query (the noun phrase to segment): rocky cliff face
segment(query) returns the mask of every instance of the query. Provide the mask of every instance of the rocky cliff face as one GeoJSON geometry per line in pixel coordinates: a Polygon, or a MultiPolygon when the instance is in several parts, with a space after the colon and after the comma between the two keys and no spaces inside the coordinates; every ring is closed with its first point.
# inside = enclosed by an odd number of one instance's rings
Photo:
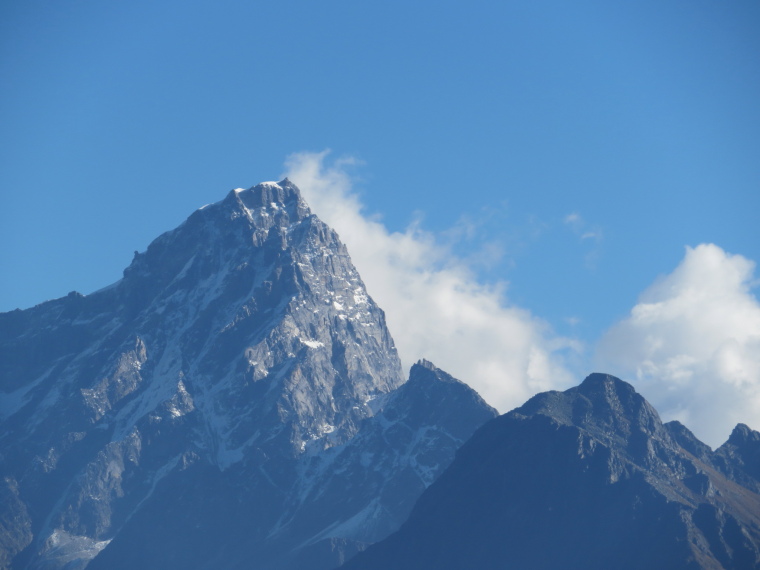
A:
{"type": "Polygon", "coordinates": [[[318,525],[322,530],[309,538],[308,545],[294,560],[293,569],[305,568],[311,554],[332,545],[336,539],[358,551],[390,534],[406,520],[413,505],[410,496],[419,496],[453,460],[455,451],[471,436],[475,429],[498,414],[472,390],[425,360],[412,367],[408,382],[378,402],[379,412],[364,422],[357,436],[344,446],[333,448],[304,464],[296,501],[291,502],[281,519],[275,534],[283,536],[308,533],[315,520],[323,521],[318,525]],[[357,514],[346,520],[336,521],[332,513],[335,502],[347,505],[347,510],[357,514]]]}
{"type": "MultiPolygon", "coordinates": [[[[164,567],[207,568],[246,566],[287,567],[303,548],[317,548],[302,568],[328,566],[395,529],[422,490],[448,463],[455,447],[494,412],[473,395],[463,423],[444,408],[406,423],[407,435],[396,437],[386,416],[407,408],[416,381],[407,385],[382,312],[372,301],[337,235],[309,211],[297,188],[287,180],[230,192],[224,200],[196,211],[178,228],[162,235],[133,260],[118,283],[86,297],[76,293],[23,311],[0,314],[0,448],[3,481],[0,490],[0,568],[164,567]],[[358,483],[353,494],[334,481],[352,468],[374,473],[382,462],[387,499],[377,498],[358,483]],[[409,454],[427,448],[436,461],[414,463],[409,454]],[[371,521],[373,530],[358,531],[352,521],[371,521]],[[305,514],[317,504],[325,504],[318,517],[305,514]],[[331,485],[341,494],[335,500],[325,489],[331,485]]],[[[446,393],[447,380],[431,391],[446,393]]]]}
{"type": "Polygon", "coordinates": [[[728,443],[714,453],[679,423],[662,424],[656,411],[627,383],[608,375],[592,374],[579,386],[568,391],[538,394],[523,406],[486,424],[460,449],[452,465],[422,495],[407,521],[398,532],[351,560],[344,568],[580,568],[760,568],[760,495],[756,494],[759,434],[739,425],[728,443]]]}

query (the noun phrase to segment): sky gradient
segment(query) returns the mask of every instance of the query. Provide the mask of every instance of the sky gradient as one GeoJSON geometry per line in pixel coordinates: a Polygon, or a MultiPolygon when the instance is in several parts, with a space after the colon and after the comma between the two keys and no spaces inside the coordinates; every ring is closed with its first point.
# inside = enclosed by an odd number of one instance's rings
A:
{"type": "MultiPolygon", "coordinates": [[[[482,324],[476,311],[449,330],[452,337],[494,338],[497,346],[517,330],[524,338],[483,369],[451,361],[451,374],[486,376],[501,411],[535,389],[562,385],[604,363],[608,372],[647,384],[656,375],[673,377],[662,393],[694,393],[696,382],[711,382],[729,359],[725,343],[738,345],[732,395],[758,405],[734,415],[760,429],[760,364],[751,355],[760,327],[754,319],[756,273],[750,262],[760,260],[760,4],[755,0],[616,3],[596,1],[358,3],[344,2],[136,2],[126,3],[12,1],[0,6],[0,190],[0,239],[0,311],[25,308],[76,289],[86,294],[118,280],[134,254],[203,204],[218,201],[231,189],[292,174],[325,193],[337,191],[349,210],[331,222],[360,258],[364,223],[399,243],[404,237],[435,261],[397,263],[392,245],[384,250],[402,281],[377,281],[377,298],[391,316],[408,302],[385,291],[401,282],[459,292],[456,303],[505,317],[482,324]],[[692,327],[703,312],[681,309],[693,288],[709,285],[720,332],[708,345],[660,340],[671,352],[653,352],[642,344],[667,329],[670,340],[692,327]],[[647,294],[671,312],[636,320],[647,294]],[[531,350],[545,357],[545,370],[532,375],[528,373],[531,350]],[[639,348],[621,356],[617,338],[639,348]],[[663,281],[673,284],[669,293],[651,289],[663,281]],[[717,272],[729,272],[734,279],[708,279],[717,272]],[[403,277],[433,275],[435,283],[403,277]],[[731,317],[738,309],[749,317],[737,321],[731,317]],[[511,369],[509,382],[497,369],[511,369]]],[[[317,215],[329,206],[308,188],[317,215]]],[[[678,417],[687,418],[679,403],[663,395],[678,417]]],[[[404,351],[436,351],[408,340],[404,351]]],[[[434,304],[414,316],[433,320],[434,304]]]]}

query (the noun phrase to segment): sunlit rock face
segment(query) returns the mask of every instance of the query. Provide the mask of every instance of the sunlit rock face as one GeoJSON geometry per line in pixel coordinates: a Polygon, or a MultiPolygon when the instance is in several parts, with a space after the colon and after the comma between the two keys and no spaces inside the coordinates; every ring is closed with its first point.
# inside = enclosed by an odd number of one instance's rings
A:
{"type": "Polygon", "coordinates": [[[566,391],[541,393],[520,407],[483,425],[461,449],[448,469],[421,495],[409,518],[398,532],[356,556],[344,566],[349,569],[567,568],[571,569],[644,568],[760,568],[760,497],[757,493],[760,433],[739,425],[727,443],[715,452],[695,438],[683,425],[673,422],[663,425],[656,411],[628,384],[607,374],[592,374],[579,386],[566,391]]]}
{"type": "Polygon", "coordinates": [[[26,310],[0,314],[0,456],[3,478],[0,494],[0,565],[17,568],[252,567],[330,567],[398,528],[417,497],[452,459],[455,449],[494,412],[465,386],[448,382],[432,365],[422,368],[438,379],[429,384],[430,398],[442,401],[441,409],[406,413],[404,421],[387,419],[416,397],[406,383],[383,313],[371,299],[336,233],[312,214],[293,184],[286,180],[230,192],[223,201],[199,209],[177,228],[162,235],[134,259],[119,282],[86,297],[76,293],[26,310]],[[453,385],[467,397],[461,421],[445,394],[453,385]]]}

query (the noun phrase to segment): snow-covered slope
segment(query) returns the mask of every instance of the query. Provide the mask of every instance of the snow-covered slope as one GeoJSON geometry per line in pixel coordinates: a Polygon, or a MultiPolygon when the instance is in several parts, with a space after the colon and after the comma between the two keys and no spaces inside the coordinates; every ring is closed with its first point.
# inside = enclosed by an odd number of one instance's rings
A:
{"type": "MultiPolygon", "coordinates": [[[[404,425],[405,435],[394,440],[390,410],[404,408],[404,393],[413,393],[403,382],[399,361],[382,312],[372,301],[337,235],[309,211],[295,185],[286,180],[230,192],[223,201],[200,209],[174,230],[162,235],[132,261],[119,282],[89,296],[74,293],[27,310],[0,314],[0,457],[3,479],[0,494],[0,567],[65,568],[134,566],[200,568],[247,566],[264,560],[269,568],[286,567],[304,551],[311,552],[299,568],[326,567],[397,528],[416,497],[448,463],[454,451],[493,411],[461,384],[467,407],[453,401],[404,425]],[[375,496],[365,484],[365,475],[382,464],[382,489],[395,489],[394,505],[375,496]],[[345,478],[340,500],[323,500],[340,477],[345,478]],[[424,462],[415,447],[429,449],[436,461],[424,462]]],[[[439,373],[429,393],[444,393],[448,384],[439,373]]]]}

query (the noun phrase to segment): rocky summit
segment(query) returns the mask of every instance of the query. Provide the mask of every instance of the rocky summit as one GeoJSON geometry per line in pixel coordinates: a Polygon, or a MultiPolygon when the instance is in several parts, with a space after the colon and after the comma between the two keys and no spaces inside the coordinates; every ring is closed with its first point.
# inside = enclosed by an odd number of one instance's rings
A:
{"type": "Polygon", "coordinates": [[[760,434],[740,424],[727,443],[714,452],[678,422],[663,424],[655,410],[629,384],[606,374],[592,374],[579,386],[566,391],[541,393],[519,408],[484,424],[458,452],[453,463],[421,496],[406,523],[393,535],[356,556],[343,567],[347,569],[547,569],[645,569],[737,569],[760,568],[760,472],[760,434]]]}
{"type": "Polygon", "coordinates": [[[27,309],[0,314],[0,568],[47,570],[162,568],[181,570],[259,568],[270,570],[387,569],[726,569],[760,568],[760,434],[740,423],[723,446],[714,451],[678,422],[663,423],[654,408],[628,384],[607,374],[592,374],[574,389],[540,394],[501,417],[470,388],[423,359],[405,377],[383,314],[369,295],[337,234],[312,214],[297,189],[288,179],[230,192],[222,201],[202,208],[137,254],[119,282],[87,296],[76,293],[27,309]]]}
{"type": "Polygon", "coordinates": [[[0,568],[331,568],[397,529],[420,494],[452,460],[456,449],[494,413],[473,391],[425,361],[414,367],[407,383],[382,312],[370,297],[336,233],[314,216],[290,180],[230,192],[224,200],[197,210],[179,227],[160,236],[135,258],[120,281],[88,296],[76,293],[27,309],[0,314],[0,568]]]}

